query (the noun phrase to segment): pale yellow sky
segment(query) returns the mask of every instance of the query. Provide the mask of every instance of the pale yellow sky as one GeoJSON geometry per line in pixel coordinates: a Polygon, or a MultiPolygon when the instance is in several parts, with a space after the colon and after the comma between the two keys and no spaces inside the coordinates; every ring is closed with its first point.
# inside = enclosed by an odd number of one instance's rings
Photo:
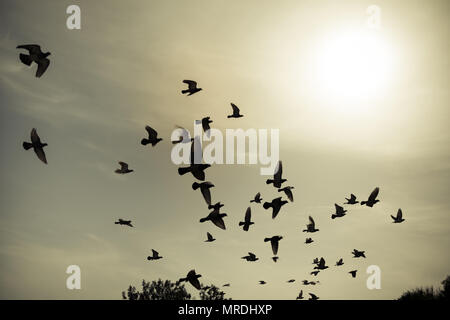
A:
{"type": "Polygon", "coordinates": [[[232,299],[294,299],[301,288],[325,299],[393,299],[412,286],[437,285],[449,272],[449,108],[449,1],[113,1],[3,1],[0,5],[0,144],[1,150],[0,299],[118,299],[129,284],[139,285],[141,280],[178,279],[194,267],[205,284],[232,284],[224,290],[232,299]],[[289,184],[294,186],[294,203],[286,205],[274,221],[262,207],[251,205],[255,224],[247,234],[237,226],[256,191],[267,201],[279,195],[259,173],[260,166],[220,165],[207,169],[207,180],[213,181],[212,198],[225,204],[227,231],[223,231],[210,224],[197,222],[208,212],[198,191],[192,191],[193,176],[179,176],[170,159],[170,135],[176,124],[192,129],[193,121],[211,115],[213,128],[280,129],[280,155],[289,184]],[[313,67],[331,35],[345,36],[365,29],[366,8],[373,3],[382,8],[382,28],[378,32],[393,61],[388,76],[377,94],[345,97],[322,88],[313,67]],[[35,79],[32,71],[19,63],[17,44],[36,43],[52,53],[50,67],[41,79],[35,79]],[[373,208],[352,206],[344,219],[330,220],[335,205],[352,193],[363,199],[376,186],[380,186],[380,203],[373,208]],[[47,144],[48,167],[20,146],[34,126],[47,144]],[[300,280],[311,279],[312,259],[322,255],[331,267],[342,256],[345,263],[342,269],[331,268],[319,274],[320,286],[301,287],[300,280]],[[82,30],[70,31],[66,28],[66,7],[75,2],[81,6],[82,30]],[[81,266],[82,290],[70,291],[65,288],[67,266],[73,264],[81,266]],[[153,149],[140,146],[146,123],[157,129],[164,140],[153,149]],[[380,265],[382,290],[367,290],[365,269],[370,265],[380,265]],[[314,217],[320,230],[311,245],[303,245],[308,214],[314,217]],[[272,263],[270,248],[263,237],[282,234],[278,263],[272,263]],[[196,79],[203,91],[188,98],[180,94],[183,79],[196,79]],[[113,174],[118,160],[127,161],[136,172],[122,177],[113,174]],[[225,117],[231,112],[229,102],[237,103],[245,117],[231,120],[225,117]],[[136,228],[121,228],[113,223],[118,218],[131,218],[136,228]],[[390,218],[401,206],[406,222],[393,225],[390,218]],[[153,247],[165,258],[154,263],[145,260],[153,247]],[[352,249],[366,250],[367,260],[351,259],[352,249]],[[261,260],[250,264],[239,258],[253,251],[261,260]],[[213,243],[204,243],[207,230],[218,240],[213,243]],[[358,278],[352,279],[346,272],[358,268],[358,278]],[[258,280],[265,280],[268,285],[258,286],[258,280]],[[292,278],[297,280],[293,285],[285,282],[292,278]]]}

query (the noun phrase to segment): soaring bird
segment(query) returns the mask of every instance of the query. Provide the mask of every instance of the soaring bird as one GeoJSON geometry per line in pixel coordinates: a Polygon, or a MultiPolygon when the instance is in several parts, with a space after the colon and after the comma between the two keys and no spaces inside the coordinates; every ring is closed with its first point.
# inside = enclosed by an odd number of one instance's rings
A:
{"type": "Polygon", "coordinates": [[[210,130],[210,125],[208,125],[214,121],[210,120],[210,117],[209,116],[207,117],[202,118],[202,126],[203,130],[205,133],[209,131],[207,130],[210,130]]]}
{"type": "Polygon", "coordinates": [[[224,284],[223,287],[230,287],[230,284],[228,283],[226,284],[224,284]]]}
{"type": "Polygon", "coordinates": [[[249,206],[246,211],[244,220],[243,222],[239,222],[239,226],[243,226],[243,230],[246,231],[248,231],[250,226],[251,225],[255,223],[251,221],[251,209],[249,206]]]}
{"type": "Polygon", "coordinates": [[[356,201],[356,196],[353,194],[351,194],[350,198],[344,198],[348,201],[345,203],[343,204],[356,204],[360,202],[356,201]]]}
{"type": "Polygon", "coordinates": [[[303,295],[303,291],[302,289],[299,293],[299,294],[296,298],[296,300],[300,300],[304,298],[303,295]]]}
{"type": "Polygon", "coordinates": [[[262,200],[260,192],[259,192],[255,195],[254,199],[250,200],[250,202],[261,203],[262,200]]]}
{"type": "Polygon", "coordinates": [[[180,126],[176,126],[177,130],[180,132],[179,139],[177,140],[172,141],[172,144],[185,143],[191,142],[192,140],[190,137],[189,131],[186,129],[180,126]]]}
{"type": "Polygon", "coordinates": [[[204,241],[206,242],[212,242],[216,240],[208,231],[207,234],[207,240],[204,241]]]}
{"type": "Polygon", "coordinates": [[[337,205],[339,204],[335,204],[335,208],[336,212],[333,214],[332,214],[331,218],[334,219],[336,218],[345,216],[345,213],[348,211],[343,208],[344,207],[337,205]]]}
{"type": "Polygon", "coordinates": [[[265,202],[263,205],[264,209],[268,210],[266,209],[272,208],[272,219],[276,219],[275,218],[278,214],[282,206],[288,203],[288,201],[284,200],[282,200],[282,197],[279,197],[274,199],[273,198],[272,202],[265,202]]]}
{"type": "Polygon", "coordinates": [[[379,187],[376,187],[372,192],[369,197],[367,201],[361,201],[361,205],[365,205],[369,207],[372,207],[380,200],[376,199],[378,195],[379,191],[379,187]]]}
{"type": "Polygon", "coordinates": [[[133,221],[129,220],[117,219],[119,220],[114,223],[116,224],[123,225],[131,227],[132,227],[134,226],[130,223],[133,221]]]}
{"type": "Polygon", "coordinates": [[[191,145],[190,166],[188,167],[184,167],[178,168],[178,171],[179,175],[183,175],[189,172],[191,172],[194,177],[201,181],[205,181],[205,174],[204,170],[210,167],[212,165],[208,164],[205,164],[201,163],[202,155],[201,156],[202,150],[197,147],[200,146],[199,138],[195,138],[194,140],[193,138],[191,145]],[[196,163],[196,154],[199,155],[199,163],[196,163]],[[198,150],[194,150],[197,148],[198,150]]]}
{"type": "Polygon", "coordinates": [[[353,256],[353,258],[363,257],[366,258],[365,253],[365,251],[359,251],[356,249],[355,248],[352,252],[353,256]]]}
{"type": "Polygon", "coordinates": [[[128,164],[124,162],[120,161],[118,162],[121,167],[120,169],[116,169],[115,172],[115,173],[120,174],[125,174],[133,172],[134,170],[128,168],[128,164]]]}
{"type": "Polygon", "coordinates": [[[147,125],[145,128],[148,134],[148,140],[147,138],[143,138],[141,141],[141,144],[145,146],[150,143],[153,147],[154,146],[161,141],[162,141],[162,138],[157,138],[158,134],[156,130],[147,125]]]}
{"type": "Polygon", "coordinates": [[[319,297],[312,293],[309,293],[310,297],[309,300],[318,300],[319,298],[319,297]]]}
{"type": "Polygon", "coordinates": [[[273,258],[272,256],[272,260],[276,263],[278,261],[279,257],[278,256],[274,256],[273,258]]]}
{"type": "Polygon", "coordinates": [[[240,114],[240,109],[233,103],[231,103],[232,109],[233,109],[233,113],[232,115],[228,115],[227,118],[239,118],[244,116],[240,114]]]}
{"type": "Polygon", "coordinates": [[[319,231],[320,230],[315,228],[315,223],[312,217],[310,215],[309,217],[309,221],[310,223],[306,225],[307,228],[303,230],[303,232],[312,233],[319,231]]]}
{"type": "Polygon", "coordinates": [[[307,280],[302,280],[302,284],[304,285],[308,285],[311,283],[307,280]]]}
{"type": "Polygon", "coordinates": [[[270,241],[271,243],[272,251],[275,256],[277,255],[279,245],[279,241],[284,237],[281,236],[274,236],[270,238],[266,238],[265,237],[264,242],[266,242],[270,241]]]}
{"type": "Polygon", "coordinates": [[[202,223],[206,221],[210,221],[215,225],[220,228],[224,230],[226,229],[223,217],[225,217],[228,215],[225,213],[219,213],[219,210],[215,210],[215,209],[211,212],[210,212],[208,216],[201,219],[200,220],[201,224],[202,223]]]}
{"type": "Polygon", "coordinates": [[[342,258],[339,258],[341,259],[337,261],[335,265],[338,266],[342,266],[344,263],[342,258]]]}
{"type": "Polygon", "coordinates": [[[225,205],[220,203],[222,202],[217,202],[217,203],[213,205],[209,205],[208,208],[208,209],[221,210],[219,209],[225,205]]]}
{"type": "Polygon", "coordinates": [[[245,259],[246,261],[253,262],[258,260],[260,259],[256,257],[256,255],[250,252],[248,252],[248,256],[245,256],[240,259],[245,259]]]}
{"type": "Polygon", "coordinates": [[[187,282],[187,281],[195,288],[199,290],[201,289],[201,286],[199,280],[197,279],[201,277],[201,275],[200,274],[196,274],[195,270],[190,270],[185,278],[180,278],[178,282],[187,282]]]}
{"type": "Polygon", "coordinates": [[[197,190],[199,187],[203,197],[208,205],[208,206],[211,205],[211,194],[209,189],[213,187],[215,185],[208,181],[200,183],[194,182],[192,185],[193,190],[197,190]]]}
{"type": "Polygon", "coordinates": [[[49,52],[43,53],[39,45],[33,44],[28,45],[21,45],[17,46],[17,49],[24,49],[28,50],[29,54],[20,53],[19,57],[22,63],[28,66],[35,62],[38,66],[35,76],[38,78],[42,76],[47,69],[51,61],[47,58],[51,53],[49,52]]]}
{"type": "Polygon", "coordinates": [[[260,279],[259,284],[263,285],[267,283],[266,282],[262,280],[261,281],[260,279]]]}
{"type": "Polygon", "coordinates": [[[328,266],[326,266],[325,259],[322,257],[319,262],[314,268],[315,269],[320,270],[324,270],[328,268],[328,266]]]}
{"type": "Polygon", "coordinates": [[[315,241],[311,238],[306,238],[305,243],[305,244],[309,244],[315,241]]]}
{"type": "Polygon", "coordinates": [[[287,283],[291,283],[295,282],[295,279],[291,279],[287,281],[287,283]]]}
{"type": "Polygon", "coordinates": [[[155,260],[162,259],[163,257],[159,255],[159,254],[156,250],[152,249],[152,256],[148,256],[147,259],[150,260],[155,260]]]}
{"type": "Polygon", "coordinates": [[[202,88],[198,88],[197,86],[197,82],[192,80],[183,80],[183,84],[184,83],[188,85],[188,89],[184,90],[181,91],[182,94],[184,94],[188,93],[188,97],[189,96],[198,92],[202,90],[202,88]]]}
{"type": "Polygon", "coordinates": [[[349,272],[352,276],[354,279],[356,276],[357,270],[352,270],[354,271],[349,271],[349,272]]]}
{"type": "Polygon", "coordinates": [[[26,150],[30,150],[28,149],[32,148],[39,159],[46,164],[47,164],[46,156],[43,148],[47,146],[49,144],[45,143],[42,143],[36,129],[34,127],[31,131],[30,137],[31,139],[31,143],[29,142],[23,142],[23,148],[26,150]]]}
{"type": "Polygon", "coordinates": [[[402,211],[403,210],[399,209],[398,208],[397,215],[395,218],[392,214],[391,217],[394,220],[393,223],[400,223],[406,220],[404,219],[403,219],[402,215],[402,211]]]}
{"type": "Polygon", "coordinates": [[[310,274],[314,276],[317,276],[320,271],[321,270],[315,270],[317,271],[312,271],[310,274]]]}
{"type": "Polygon", "coordinates": [[[290,201],[292,202],[294,201],[293,199],[293,195],[291,190],[295,188],[291,186],[288,186],[280,189],[278,189],[278,192],[284,192],[290,201]]]}
{"type": "Polygon", "coordinates": [[[274,179],[270,179],[266,180],[266,184],[272,184],[277,188],[281,188],[281,185],[288,179],[283,179],[282,176],[282,161],[278,161],[277,167],[276,171],[274,175],[274,179]]]}

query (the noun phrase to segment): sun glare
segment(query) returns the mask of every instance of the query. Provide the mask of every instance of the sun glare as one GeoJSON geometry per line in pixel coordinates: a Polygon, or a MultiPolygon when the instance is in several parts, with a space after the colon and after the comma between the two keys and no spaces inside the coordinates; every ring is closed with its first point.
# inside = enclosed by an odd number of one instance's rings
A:
{"type": "Polygon", "coordinates": [[[368,30],[364,32],[345,32],[325,38],[319,47],[317,52],[315,64],[315,72],[316,82],[314,87],[318,90],[320,95],[326,95],[331,98],[349,100],[361,99],[374,97],[376,95],[381,95],[389,83],[391,76],[393,57],[389,47],[386,42],[378,32],[368,30]]]}

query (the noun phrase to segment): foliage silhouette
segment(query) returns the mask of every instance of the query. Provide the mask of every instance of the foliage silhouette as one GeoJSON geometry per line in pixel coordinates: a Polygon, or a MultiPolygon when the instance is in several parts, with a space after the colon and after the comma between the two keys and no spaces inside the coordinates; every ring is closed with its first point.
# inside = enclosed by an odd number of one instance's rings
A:
{"type": "Polygon", "coordinates": [[[404,292],[398,300],[404,301],[413,300],[437,300],[446,301],[450,300],[450,276],[446,276],[448,277],[440,283],[443,285],[442,289],[434,289],[433,287],[417,288],[404,292]]]}

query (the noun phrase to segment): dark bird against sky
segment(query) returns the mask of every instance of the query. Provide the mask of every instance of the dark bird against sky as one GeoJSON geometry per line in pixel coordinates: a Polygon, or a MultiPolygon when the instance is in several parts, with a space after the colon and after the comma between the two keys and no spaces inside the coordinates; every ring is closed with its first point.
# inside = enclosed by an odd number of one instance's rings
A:
{"type": "Polygon", "coordinates": [[[47,58],[51,53],[49,52],[43,53],[39,45],[33,44],[28,45],[21,45],[17,46],[17,49],[24,49],[28,50],[29,54],[20,53],[19,57],[22,63],[28,66],[35,62],[38,66],[35,76],[39,79],[47,69],[51,61],[47,58]]]}
{"type": "Polygon", "coordinates": [[[30,137],[31,139],[31,143],[27,142],[23,142],[23,148],[26,150],[30,150],[28,149],[32,148],[39,159],[47,165],[47,161],[45,153],[43,148],[47,146],[47,143],[42,143],[36,129],[34,127],[31,131],[30,137]]]}

